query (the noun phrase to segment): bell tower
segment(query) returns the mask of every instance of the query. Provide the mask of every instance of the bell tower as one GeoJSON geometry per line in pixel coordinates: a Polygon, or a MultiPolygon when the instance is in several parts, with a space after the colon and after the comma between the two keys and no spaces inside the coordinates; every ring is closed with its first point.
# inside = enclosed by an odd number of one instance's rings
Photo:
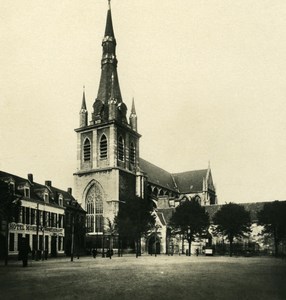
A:
{"type": "Polygon", "coordinates": [[[108,219],[112,222],[119,209],[119,202],[127,198],[125,197],[143,196],[143,184],[142,175],[139,171],[139,140],[141,136],[137,131],[137,116],[135,110],[134,98],[132,104],[132,109],[128,124],[127,117],[127,107],[123,101],[121,94],[117,72],[116,41],[113,28],[110,1],[109,2],[107,14],[104,37],[102,43],[101,74],[97,96],[93,102],[90,122],[88,122],[88,112],[86,106],[85,90],[84,89],[82,103],[80,111],[80,127],[74,130],[77,134],[77,169],[74,174],[75,182],[75,197],[87,212],[87,226],[90,234],[94,234],[103,233],[108,219]]]}

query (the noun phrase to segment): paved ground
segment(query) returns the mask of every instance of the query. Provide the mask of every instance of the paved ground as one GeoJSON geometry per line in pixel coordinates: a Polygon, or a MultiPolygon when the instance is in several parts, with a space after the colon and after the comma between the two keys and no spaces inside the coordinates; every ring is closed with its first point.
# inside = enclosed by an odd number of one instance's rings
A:
{"type": "Polygon", "coordinates": [[[6,268],[1,260],[0,271],[0,299],[38,299],[42,300],[47,299],[133,299],[171,299],[175,300],[180,299],[237,299],[266,300],[286,299],[286,260],[270,258],[211,257],[161,256],[144,256],[137,258],[130,256],[119,258],[115,256],[111,259],[99,257],[95,259],[91,257],[84,257],[72,262],[67,258],[51,259],[47,261],[31,262],[27,268],[21,267],[21,262],[11,262],[6,268]]]}

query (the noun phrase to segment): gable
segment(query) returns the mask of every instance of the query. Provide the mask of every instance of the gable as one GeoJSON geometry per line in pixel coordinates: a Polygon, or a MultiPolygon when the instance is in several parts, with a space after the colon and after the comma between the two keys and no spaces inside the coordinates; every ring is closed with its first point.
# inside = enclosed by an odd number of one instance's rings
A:
{"type": "Polygon", "coordinates": [[[199,192],[203,190],[203,182],[207,175],[208,169],[205,169],[201,170],[197,170],[184,172],[180,173],[176,173],[172,174],[180,193],[186,193],[184,194],[191,193],[195,193],[199,192]]]}

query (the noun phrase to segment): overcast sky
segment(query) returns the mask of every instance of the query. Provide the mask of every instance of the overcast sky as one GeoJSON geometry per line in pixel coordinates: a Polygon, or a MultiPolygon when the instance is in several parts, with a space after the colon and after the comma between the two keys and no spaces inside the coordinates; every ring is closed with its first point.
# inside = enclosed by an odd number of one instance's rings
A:
{"type": "MultiPolygon", "coordinates": [[[[140,156],[171,172],[178,172],[206,168],[210,162],[219,202],[250,202],[280,199],[286,199],[286,40],[286,0],[262,0],[173,0],[111,0],[114,30],[117,41],[118,72],[123,100],[130,110],[133,96],[137,112],[139,132],[143,135],[140,141],[140,156]]],[[[33,172],[35,181],[42,183],[46,180],[52,180],[54,186],[64,189],[73,185],[73,173],[76,169],[76,136],[74,129],[78,127],[83,85],[86,87],[86,98],[90,117],[92,105],[97,94],[100,76],[101,44],[104,32],[107,8],[107,0],[20,0],[8,1],[0,0],[0,86],[1,170],[25,177],[33,172]]]]}

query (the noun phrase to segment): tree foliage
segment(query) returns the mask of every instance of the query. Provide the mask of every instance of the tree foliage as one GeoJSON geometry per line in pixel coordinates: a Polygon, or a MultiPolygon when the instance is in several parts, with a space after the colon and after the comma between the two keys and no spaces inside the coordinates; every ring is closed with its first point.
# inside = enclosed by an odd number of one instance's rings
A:
{"type": "Polygon", "coordinates": [[[215,229],[215,233],[221,234],[227,238],[230,243],[230,256],[232,256],[233,248],[233,242],[234,238],[239,238],[244,236],[251,231],[250,227],[251,225],[250,214],[244,207],[244,206],[233,203],[229,203],[222,206],[220,210],[216,212],[213,219],[213,223],[216,225],[215,229]]]}
{"type": "Polygon", "coordinates": [[[274,241],[275,251],[275,256],[279,255],[278,254],[278,246],[280,242],[286,238],[286,201],[281,202],[279,201],[275,201],[264,204],[263,208],[258,214],[258,225],[264,225],[263,234],[269,234],[273,237],[274,241]]]}
{"type": "Polygon", "coordinates": [[[209,226],[209,216],[207,212],[205,212],[205,208],[200,205],[196,200],[192,199],[191,201],[187,200],[180,204],[176,209],[171,219],[171,223],[173,227],[179,229],[182,234],[184,235],[187,240],[189,245],[189,249],[188,253],[191,254],[190,249],[191,251],[191,244],[196,236],[200,236],[205,233],[209,226]]]}
{"type": "Polygon", "coordinates": [[[117,231],[119,235],[120,239],[131,240],[135,242],[136,248],[136,256],[138,256],[140,245],[140,241],[141,237],[145,235],[154,227],[155,221],[155,217],[153,213],[153,209],[152,202],[147,198],[133,197],[135,198],[129,198],[122,202],[121,201],[118,214],[115,218],[114,222],[116,226],[117,231]]]}
{"type": "Polygon", "coordinates": [[[1,180],[0,181],[0,220],[5,220],[6,225],[5,232],[5,243],[4,248],[2,244],[1,246],[2,246],[4,250],[5,260],[5,265],[9,264],[8,263],[8,231],[9,222],[16,221],[19,215],[19,211],[21,206],[21,196],[15,194],[12,187],[7,183],[1,180]]]}
{"type": "Polygon", "coordinates": [[[21,204],[21,196],[15,194],[11,186],[7,183],[1,180],[0,181],[0,217],[4,220],[11,222],[18,215],[21,204]]]}

